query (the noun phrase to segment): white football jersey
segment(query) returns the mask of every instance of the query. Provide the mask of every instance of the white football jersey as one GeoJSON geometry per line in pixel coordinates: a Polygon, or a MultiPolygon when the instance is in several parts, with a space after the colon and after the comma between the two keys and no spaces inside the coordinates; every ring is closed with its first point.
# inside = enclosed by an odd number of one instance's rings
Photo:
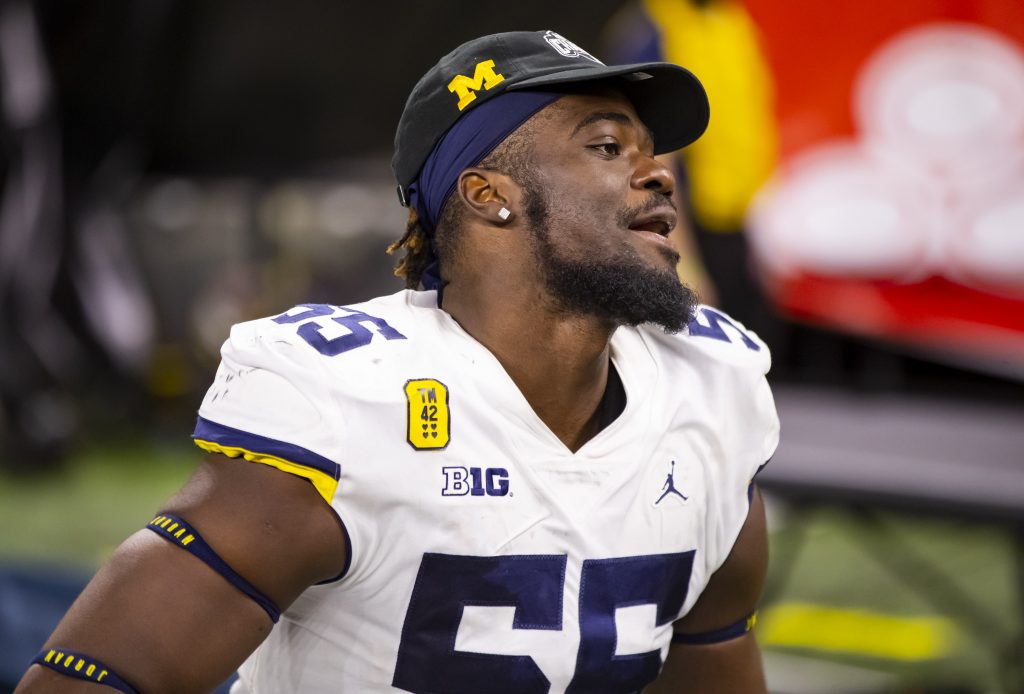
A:
{"type": "Polygon", "coordinates": [[[672,336],[653,326],[616,329],[610,341],[611,358],[626,392],[625,410],[574,454],[543,424],[494,356],[437,306],[435,292],[404,291],[354,306],[303,305],[276,317],[235,325],[222,351],[222,365],[200,409],[195,439],[200,447],[307,477],[344,523],[352,556],[343,576],[305,591],[241,668],[235,694],[419,692],[424,693],[636,692],[656,677],[669,647],[673,622],[691,609],[713,573],[728,555],[748,512],[748,483],[778,445],[778,420],[765,376],[771,360],[762,341],[716,310],[701,306],[688,330],[672,336]]]}

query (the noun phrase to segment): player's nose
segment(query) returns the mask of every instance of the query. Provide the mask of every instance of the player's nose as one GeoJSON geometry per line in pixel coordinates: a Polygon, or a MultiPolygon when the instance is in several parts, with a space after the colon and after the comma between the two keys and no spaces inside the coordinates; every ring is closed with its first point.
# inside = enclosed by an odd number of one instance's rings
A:
{"type": "Polygon", "coordinates": [[[667,196],[671,196],[675,187],[675,178],[669,166],[654,156],[642,155],[638,161],[631,180],[632,187],[661,193],[667,196]]]}

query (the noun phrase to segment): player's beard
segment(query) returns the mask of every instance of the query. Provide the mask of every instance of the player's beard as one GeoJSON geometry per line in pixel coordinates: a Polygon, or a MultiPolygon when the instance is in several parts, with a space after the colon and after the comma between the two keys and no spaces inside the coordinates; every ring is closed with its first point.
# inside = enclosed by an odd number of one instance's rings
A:
{"type": "MultiPolygon", "coordinates": [[[[549,292],[562,310],[579,315],[592,315],[618,325],[637,325],[643,323],[654,323],[673,333],[682,330],[690,320],[696,304],[696,294],[680,281],[674,269],[674,263],[666,262],[663,268],[655,267],[645,261],[629,244],[623,244],[622,252],[612,260],[593,258],[576,259],[560,257],[551,241],[551,218],[549,202],[538,187],[527,185],[524,189],[524,213],[530,228],[536,257],[541,268],[549,292]]],[[[623,228],[642,210],[624,210],[618,220],[623,228]]]]}

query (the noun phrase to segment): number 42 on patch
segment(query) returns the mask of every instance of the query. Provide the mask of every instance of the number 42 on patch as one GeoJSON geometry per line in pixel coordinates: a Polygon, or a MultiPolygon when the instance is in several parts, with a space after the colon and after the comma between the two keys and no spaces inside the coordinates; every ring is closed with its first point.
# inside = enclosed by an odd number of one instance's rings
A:
{"type": "Polygon", "coordinates": [[[418,450],[442,450],[448,445],[450,438],[450,416],[448,387],[436,379],[412,379],[406,382],[404,389],[408,405],[407,428],[407,440],[412,447],[418,450]]]}

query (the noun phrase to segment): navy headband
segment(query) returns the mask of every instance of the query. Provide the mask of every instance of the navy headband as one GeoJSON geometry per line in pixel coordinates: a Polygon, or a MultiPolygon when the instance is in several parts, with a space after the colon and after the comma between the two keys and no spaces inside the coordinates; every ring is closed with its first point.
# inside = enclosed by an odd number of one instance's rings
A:
{"type": "Polygon", "coordinates": [[[457,121],[438,142],[424,164],[416,181],[408,187],[410,203],[416,210],[421,224],[428,237],[432,239],[441,210],[455,188],[459,176],[464,170],[477,164],[510,134],[540,110],[565,95],[560,93],[532,91],[511,91],[494,97],[471,110],[457,121]]]}

